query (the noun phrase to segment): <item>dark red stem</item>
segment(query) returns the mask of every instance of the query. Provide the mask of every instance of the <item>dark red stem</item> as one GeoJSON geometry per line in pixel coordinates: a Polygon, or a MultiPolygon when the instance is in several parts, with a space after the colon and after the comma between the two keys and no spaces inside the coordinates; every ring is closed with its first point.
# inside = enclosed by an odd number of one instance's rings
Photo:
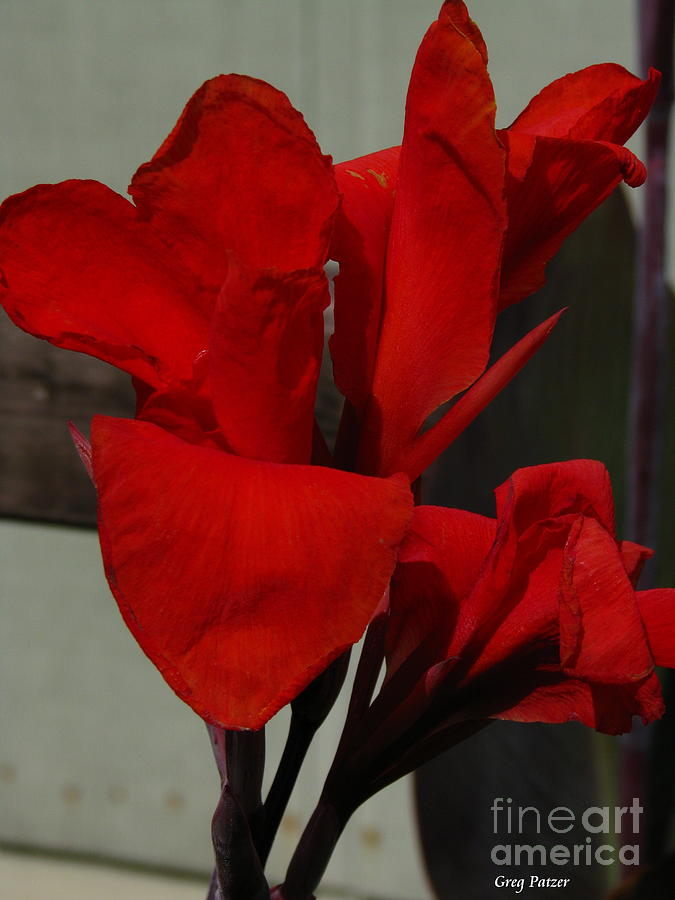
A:
{"type": "Polygon", "coordinates": [[[215,858],[215,870],[206,900],[236,900],[245,896],[255,900],[269,897],[269,891],[256,847],[261,826],[262,808],[261,788],[264,769],[265,743],[264,730],[236,732],[207,725],[221,782],[221,796],[212,820],[212,834],[215,858]]]}
{"type": "Polygon", "coordinates": [[[216,884],[216,896],[226,900],[269,900],[269,890],[255,846],[248,819],[230,783],[226,781],[222,788],[220,800],[212,820],[212,838],[215,856],[216,884]]]}
{"type": "Polygon", "coordinates": [[[284,900],[312,900],[314,891],[319,884],[338,840],[349,818],[349,813],[340,812],[336,807],[321,799],[302,836],[290,863],[285,882],[278,895],[284,900]]]}
{"type": "Polygon", "coordinates": [[[349,665],[350,649],[339,657],[291,703],[291,721],[287,739],[279,766],[264,804],[260,837],[257,845],[261,861],[265,865],[280,823],[307,752],[317,731],[332,708],[343,685],[349,665]]]}

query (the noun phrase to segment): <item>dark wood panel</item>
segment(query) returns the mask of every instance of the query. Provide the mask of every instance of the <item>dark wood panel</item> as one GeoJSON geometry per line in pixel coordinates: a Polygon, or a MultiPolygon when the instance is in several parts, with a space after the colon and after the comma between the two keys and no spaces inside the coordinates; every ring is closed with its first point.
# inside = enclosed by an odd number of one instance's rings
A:
{"type": "Polygon", "coordinates": [[[98,413],[120,416],[133,415],[134,401],[129,378],[106,364],[83,355],[60,350],[21,332],[2,314],[0,325],[0,515],[92,526],[95,522],[95,493],[73,447],[67,428],[70,419],[87,434],[91,417],[98,413]]]}

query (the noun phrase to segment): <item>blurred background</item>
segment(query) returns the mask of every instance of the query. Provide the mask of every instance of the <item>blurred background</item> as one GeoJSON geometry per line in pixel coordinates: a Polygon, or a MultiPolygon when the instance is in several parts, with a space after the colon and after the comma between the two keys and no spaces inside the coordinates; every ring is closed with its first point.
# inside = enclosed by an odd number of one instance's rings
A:
{"type": "MultiPolygon", "coordinates": [[[[126,381],[99,362],[44,346],[2,323],[0,334],[0,617],[0,899],[94,897],[101,900],[203,897],[211,863],[209,825],[219,785],[203,724],[170,691],[127,633],[104,581],[94,527],[94,494],[71,448],[65,425],[70,418],[83,427],[95,411],[124,416],[133,409],[126,381]]],[[[315,132],[323,150],[339,161],[400,142],[407,80],[419,39],[438,12],[438,0],[86,0],[0,0],[0,194],[4,197],[40,182],[95,177],[123,193],[135,168],[154,154],[189,96],[208,76],[233,71],[259,76],[287,92],[315,132]]],[[[573,728],[500,725],[424,769],[415,783],[399,783],[368,803],[355,818],[336,853],[325,882],[336,896],[406,900],[456,896],[469,900],[497,895],[489,853],[493,842],[490,805],[495,796],[509,796],[522,805],[585,807],[619,802],[627,755],[660,774],[640,782],[644,802],[659,794],[661,853],[674,846],[668,834],[675,755],[671,723],[627,746],[573,728]],[[451,849],[461,839],[461,857],[451,849]]],[[[626,431],[636,224],[641,218],[640,191],[616,194],[565,246],[541,295],[503,316],[496,343],[505,347],[560,306],[572,307],[538,359],[441,460],[426,484],[427,500],[491,513],[491,490],[519,466],[578,456],[601,458],[612,471],[619,513],[625,506],[626,431]]],[[[635,0],[473,0],[468,7],[488,40],[501,126],[507,126],[534,93],[557,76],[596,62],[616,61],[639,73],[637,10],[635,0]]],[[[320,733],[287,814],[271,865],[278,878],[314,803],[340,727],[340,708],[320,733]]],[[[658,583],[675,585],[672,517],[667,499],[675,497],[674,422],[671,390],[666,440],[658,583]]],[[[619,872],[595,867],[577,873],[567,898],[603,897],[619,872]]],[[[270,760],[281,751],[284,715],[270,727],[270,760]]],[[[630,148],[643,152],[640,134],[630,148]]]]}

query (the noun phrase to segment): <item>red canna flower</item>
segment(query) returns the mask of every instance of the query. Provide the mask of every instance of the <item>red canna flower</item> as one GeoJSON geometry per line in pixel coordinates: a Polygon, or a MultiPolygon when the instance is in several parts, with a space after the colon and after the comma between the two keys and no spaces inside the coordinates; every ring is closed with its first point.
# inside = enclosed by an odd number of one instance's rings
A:
{"type": "Polygon", "coordinates": [[[139,168],[130,187],[136,206],[99,183],[74,181],[36,187],[5,202],[0,213],[0,251],[3,305],[18,326],[57,345],[95,355],[133,375],[138,393],[138,421],[95,418],[92,427],[93,474],[99,497],[99,530],[107,577],[129,628],[174,690],[206,720],[231,728],[258,728],[362,635],[387,585],[413,504],[405,478],[375,479],[312,465],[314,401],[323,343],[323,310],[330,298],[323,270],[338,198],[330,162],[285,96],[262,82],[237,76],[222,76],[206,83],[189,101],[177,125],[150,163],[139,168]]]}
{"type": "Polygon", "coordinates": [[[608,473],[599,462],[579,460],[518,470],[497,492],[496,520],[459,510],[422,506],[416,508],[410,532],[403,545],[391,587],[391,601],[386,636],[387,677],[382,690],[362,723],[364,742],[358,752],[378,778],[392,746],[398,746],[397,768],[419,764],[431,747],[448,746],[464,734],[467,726],[492,718],[554,723],[575,720],[612,735],[630,730],[636,714],[648,723],[663,714],[663,704],[655,666],[675,666],[675,590],[636,591],[633,585],[650,550],[615,538],[613,504],[608,473]]]}
{"type": "Polygon", "coordinates": [[[342,265],[336,282],[335,333],[331,343],[337,382],[365,428],[357,455],[360,470],[382,474],[404,470],[413,481],[506,384],[547,337],[556,319],[542,323],[485,373],[497,310],[529,295],[543,284],[545,267],[563,241],[622,180],[635,187],[645,180],[644,166],[622,145],[645,118],[658,89],[659,75],[654,70],[644,82],[615,64],[593,66],[559,80],[545,88],[507,130],[495,130],[495,98],[487,70],[487,51],[481,35],[461,0],[447,0],[421,44],[411,77],[403,145],[337,165],[336,176],[343,198],[330,254],[342,265]],[[423,431],[428,415],[467,388],[471,388],[434,427],[423,431]]]}
{"type": "Polygon", "coordinates": [[[634,186],[644,181],[644,167],[622,146],[649,110],[658,85],[656,72],[643,82],[616,65],[595,66],[555,82],[535,98],[509,129],[498,131],[484,41],[461,0],[447,0],[420,46],[410,82],[403,145],[334,167],[289,99],[264,82],[236,75],[214,77],[197,90],[158,153],[132,177],[130,202],[93,180],[42,185],[11,198],[0,209],[0,298],[16,325],[63,348],[89,353],[131,374],[137,393],[136,419],[94,418],[90,444],[78,433],[74,437],[98,492],[99,532],[107,578],[129,629],[172,687],[204,720],[224,729],[259,729],[282,706],[294,700],[288,746],[263,806],[261,736],[212,733],[223,791],[212,825],[217,864],[213,893],[268,895],[262,868],[309,742],[341,687],[347,650],[368,629],[342,739],[319,804],[277,896],[310,896],[347,818],[365,797],[495,718],[555,722],[575,719],[611,734],[629,729],[635,714],[650,722],[664,709],[654,665],[675,665],[674,590],[634,591],[637,572],[650,550],[615,540],[611,489],[603,466],[584,460],[520,470],[498,491],[496,520],[457,510],[413,506],[410,485],[542,345],[559,316],[542,323],[488,369],[497,311],[536,290],[564,237],[623,180],[634,186]],[[339,262],[332,349],[336,384],[347,399],[335,451],[332,456],[313,418],[329,293],[324,266],[330,256],[339,262]],[[457,402],[430,428],[428,418],[449,400],[457,402]],[[370,701],[385,657],[387,674],[376,700],[370,701]]]}
{"type": "Polygon", "coordinates": [[[541,324],[485,372],[497,308],[532,290],[561,239],[625,176],[634,184],[642,177],[638,161],[612,141],[622,142],[645,115],[657,81],[641,82],[616,67],[597,67],[552,85],[533,102],[507,133],[495,131],[494,101],[482,38],[459,0],[447,0],[420,47],[411,80],[403,146],[334,168],[285,96],[261,81],[234,75],[209,80],[190,100],[171,134],[130,183],[133,204],[95,181],[41,185],[6,201],[0,212],[1,302],[18,326],[59,346],[92,354],[130,373],[137,389],[137,419],[93,421],[92,467],[99,498],[99,529],[107,576],[128,626],[174,690],[207,720],[229,728],[258,728],[362,635],[385,590],[412,513],[409,484],[471,420],[542,344],[558,317],[541,324]],[[342,266],[336,289],[336,329],[332,345],[337,383],[348,399],[334,465],[313,420],[328,290],[323,267],[330,253],[342,266]],[[469,388],[437,425],[423,432],[424,423],[437,406],[469,388]],[[539,243],[528,241],[534,216],[539,243]]]}

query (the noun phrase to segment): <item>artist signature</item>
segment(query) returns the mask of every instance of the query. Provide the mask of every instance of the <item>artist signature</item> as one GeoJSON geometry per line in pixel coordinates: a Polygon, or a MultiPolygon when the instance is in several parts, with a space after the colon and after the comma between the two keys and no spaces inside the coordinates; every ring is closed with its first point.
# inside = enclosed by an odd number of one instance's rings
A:
{"type": "Polygon", "coordinates": [[[512,890],[517,894],[521,893],[526,886],[532,889],[541,888],[566,888],[570,883],[572,878],[566,877],[545,877],[537,875],[531,875],[526,878],[522,877],[517,878],[500,875],[495,878],[494,886],[498,888],[508,888],[512,890]]]}

